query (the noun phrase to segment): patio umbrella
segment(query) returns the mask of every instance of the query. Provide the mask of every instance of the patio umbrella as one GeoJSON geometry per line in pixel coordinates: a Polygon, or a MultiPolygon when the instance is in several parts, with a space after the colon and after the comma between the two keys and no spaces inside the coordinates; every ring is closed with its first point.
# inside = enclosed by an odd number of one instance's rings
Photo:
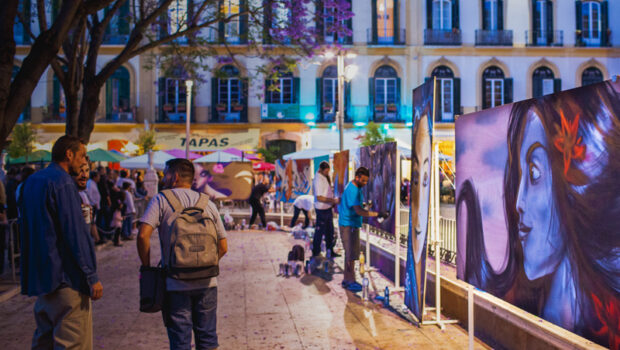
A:
{"type": "Polygon", "coordinates": [[[250,162],[247,158],[239,156],[234,155],[223,151],[218,151],[194,160],[195,163],[220,163],[239,162],[243,161],[244,162],[250,162]]]}
{"type": "MultiPolygon", "coordinates": [[[[149,167],[148,162],[148,155],[144,153],[144,155],[136,157],[126,159],[120,162],[120,167],[128,169],[146,169],[149,167]]],[[[175,158],[175,157],[163,151],[158,151],[153,153],[153,165],[156,170],[164,170],[166,161],[170,160],[175,158]]]]}
{"type": "Polygon", "coordinates": [[[26,162],[26,157],[22,157],[14,158],[7,157],[7,164],[22,164],[28,162],[28,163],[35,162],[51,162],[51,152],[44,150],[39,150],[32,153],[28,156],[28,160],[26,162]]]}
{"type": "MultiPolygon", "coordinates": [[[[185,150],[177,149],[173,149],[169,150],[165,150],[163,151],[177,158],[185,158],[185,150]]],[[[197,153],[189,152],[189,160],[193,160],[202,157],[202,155],[197,153]]]]}
{"type": "Polygon", "coordinates": [[[256,154],[250,153],[247,151],[242,150],[232,147],[233,148],[228,148],[223,150],[223,152],[229,153],[239,157],[240,158],[242,157],[246,159],[253,160],[259,160],[259,158],[256,154]]]}
{"type": "Polygon", "coordinates": [[[307,149],[296,152],[290,153],[283,156],[283,159],[285,160],[294,159],[292,160],[303,159],[311,159],[331,154],[331,152],[327,150],[318,149],[310,148],[311,149],[307,149]]]}
{"type": "Polygon", "coordinates": [[[261,162],[254,162],[252,166],[254,171],[271,171],[275,170],[275,165],[270,163],[259,161],[261,162]]]}
{"type": "Polygon", "coordinates": [[[96,149],[88,152],[87,153],[91,161],[96,162],[119,162],[127,158],[127,157],[99,148],[96,149]]]}

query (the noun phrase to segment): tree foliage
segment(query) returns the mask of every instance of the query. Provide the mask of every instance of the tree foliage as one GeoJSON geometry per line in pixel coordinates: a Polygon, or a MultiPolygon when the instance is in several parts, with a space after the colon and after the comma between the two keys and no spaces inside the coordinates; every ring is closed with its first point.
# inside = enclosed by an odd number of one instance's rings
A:
{"type": "Polygon", "coordinates": [[[281,157],[281,152],[279,147],[277,146],[270,146],[266,148],[258,148],[257,150],[259,154],[263,157],[265,162],[270,163],[275,163],[275,161],[281,157]]]}
{"type": "Polygon", "coordinates": [[[139,147],[139,155],[145,154],[154,149],[156,142],[156,132],[153,128],[147,128],[141,131],[139,135],[138,139],[136,143],[139,147]]]}
{"type": "Polygon", "coordinates": [[[369,122],[365,127],[366,131],[362,140],[361,143],[362,146],[368,146],[382,144],[390,142],[394,142],[394,138],[393,138],[382,133],[380,125],[373,122],[369,122]]]}
{"type": "Polygon", "coordinates": [[[34,148],[34,144],[37,139],[36,132],[29,123],[22,123],[15,126],[12,133],[12,140],[7,148],[7,152],[10,157],[16,159],[14,158],[24,157],[27,159],[33,152],[34,148]]]}

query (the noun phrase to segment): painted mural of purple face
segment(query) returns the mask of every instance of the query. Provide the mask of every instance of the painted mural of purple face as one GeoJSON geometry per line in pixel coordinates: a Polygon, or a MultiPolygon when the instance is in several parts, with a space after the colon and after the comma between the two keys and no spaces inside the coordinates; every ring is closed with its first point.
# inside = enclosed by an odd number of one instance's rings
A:
{"type": "Polygon", "coordinates": [[[548,142],[543,125],[538,115],[532,111],[529,115],[520,149],[519,161],[520,173],[520,180],[517,198],[517,210],[519,214],[519,238],[522,246],[524,257],[524,269],[528,279],[533,280],[554,272],[564,256],[565,246],[560,230],[557,210],[554,205],[552,169],[549,157],[547,152],[551,146],[548,142]]]}
{"type": "Polygon", "coordinates": [[[428,221],[429,207],[431,159],[431,142],[429,134],[428,119],[426,114],[419,119],[419,125],[416,129],[415,141],[416,143],[415,148],[416,156],[413,161],[413,169],[411,187],[411,199],[412,225],[415,235],[413,238],[413,253],[415,261],[419,263],[426,240],[428,221]]]}

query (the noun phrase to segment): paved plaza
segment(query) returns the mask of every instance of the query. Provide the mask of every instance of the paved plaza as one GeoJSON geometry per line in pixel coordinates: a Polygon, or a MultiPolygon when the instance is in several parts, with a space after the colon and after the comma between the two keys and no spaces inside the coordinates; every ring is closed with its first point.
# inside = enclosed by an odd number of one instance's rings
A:
{"type": "MultiPolygon", "coordinates": [[[[460,349],[467,348],[467,332],[457,325],[450,325],[443,331],[434,326],[418,328],[378,304],[365,306],[359,298],[339,287],[343,275],[338,274],[329,282],[314,276],[307,276],[287,278],[278,276],[279,264],[293,244],[301,243],[283,232],[245,231],[230,231],[228,235],[229,251],[222,261],[218,285],[218,329],[220,349],[460,349]]],[[[119,248],[108,246],[98,252],[98,271],[104,286],[104,297],[94,303],[94,337],[95,349],[168,349],[168,341],[160,313],[148,314],[138,312],[138,260],[134,240],[119,248]]],[[[28,349],[35,325],[32,310],[35,299],[18,295],[0,304],[0,348],[4,350],[28,349]]],[[[152,262],[159,254],[159,245],[154,234],[152,250],[152,262]]],[[[377,275],[372,278],[377,284],[386,283],[377,275]]],[[[484,344],[477,342],[475,348],[487,348],[484,344]]]]}

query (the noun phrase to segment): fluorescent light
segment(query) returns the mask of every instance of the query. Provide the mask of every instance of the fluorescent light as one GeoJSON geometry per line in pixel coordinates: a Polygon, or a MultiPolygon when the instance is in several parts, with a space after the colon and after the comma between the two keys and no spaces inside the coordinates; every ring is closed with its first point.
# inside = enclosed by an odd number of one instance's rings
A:
{"type": "Polygon", "coordinates": [[[366,125],[366,122],[357,122],[353,124],[357,127],[362,127],[366,125]]]}

